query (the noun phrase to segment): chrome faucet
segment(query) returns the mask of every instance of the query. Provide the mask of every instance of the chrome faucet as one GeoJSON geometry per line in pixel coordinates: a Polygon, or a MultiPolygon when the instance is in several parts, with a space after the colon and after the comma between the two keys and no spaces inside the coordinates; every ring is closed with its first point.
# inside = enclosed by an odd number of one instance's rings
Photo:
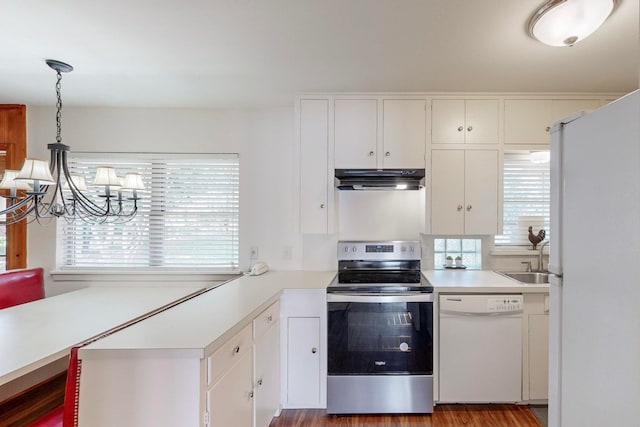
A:
{"type": "Polygon", "coordinates": [[[544,271],[542,266],[543,252],[543,248],[550,243],[548,239],[540,244],[538,258],[538,267],[537,271],[539,272],[543,272],[544,271]]]}

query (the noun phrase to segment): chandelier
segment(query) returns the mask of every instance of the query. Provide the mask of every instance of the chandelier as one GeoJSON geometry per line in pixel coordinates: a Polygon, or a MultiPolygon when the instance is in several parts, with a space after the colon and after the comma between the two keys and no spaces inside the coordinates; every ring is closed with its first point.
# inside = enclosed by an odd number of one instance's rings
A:
{"type": "Polygon", "coordinates": [[[7,224],[17,223],[25,219],[29,222],[35,221],[39,223],[56,218],[63,218],[69,221],[73,221],[78,218],[88,223],[125,222],[133,218],[137,212],[138,191],[145,188],[138,173],[128,173],[123,177],[119,177],[113,167],[107,166],[97,167],[92,185],[102,187],[105,191],[96,197],[89,194],[84,175],[70,174],[68,163],[69,146],[62,144],[61,133],[61,112],[62,108],[61,91],[62,74],[73,70],[72,66],[63,62],[49,59],[45,63],[57,73],[56,90],[57,99],[56,108],[56,143],[46,145],[50,153],[50,161],[26,158],[21,170],[6,170],[0,182],[0,189],[9,190],[9,195],[1,196],[6,199],[6,208],[0,211],[0,215],[5,219],[0,222],[7,224]]]}

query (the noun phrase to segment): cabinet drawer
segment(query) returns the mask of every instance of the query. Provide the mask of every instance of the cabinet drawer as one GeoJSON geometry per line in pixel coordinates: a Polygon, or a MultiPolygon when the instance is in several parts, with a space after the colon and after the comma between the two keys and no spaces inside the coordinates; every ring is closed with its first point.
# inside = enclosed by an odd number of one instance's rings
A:
{"type": "Polygon", "coordinates": [[[267,329],[273,325],[279,320],[280,314],[280,302],[276,302],[273,304],[260,314],[253,320],[253,334],[254,340],[261,336],[267,329]]]}
{"type": "Polygon", "coordinates": [[[251,351],[252,347],[252,325],[250,324],[245,327],[235,336],[227,342],[218,350],[212,355],[208,357],[207,363],[208,379],[208,385],[213,384],[227,371],[247,352],[251,351]]]}

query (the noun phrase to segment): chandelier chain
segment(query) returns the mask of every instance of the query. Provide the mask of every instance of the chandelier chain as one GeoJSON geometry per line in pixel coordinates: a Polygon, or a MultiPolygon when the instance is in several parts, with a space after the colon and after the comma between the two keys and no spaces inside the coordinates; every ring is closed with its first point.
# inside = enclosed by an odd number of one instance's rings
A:
{"type": "Polygon", "coordinates": [[[61,112],[62,108],[61,91],[61,82],[62,76],[60,71],[57,71],[57,78],[56,87],[57,101],[56,106],[57,110],[56,117],[56,142],[61,144],[61,112]]]}

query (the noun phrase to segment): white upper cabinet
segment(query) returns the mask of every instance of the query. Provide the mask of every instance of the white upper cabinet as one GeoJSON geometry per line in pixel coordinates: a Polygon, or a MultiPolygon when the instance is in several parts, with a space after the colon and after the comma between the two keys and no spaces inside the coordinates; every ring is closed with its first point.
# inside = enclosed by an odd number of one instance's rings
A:
{"type": "MultiPolygon", "coordinates": [[[[382,168],[392,169],[409,168],[425,168],[426,119],[426,101],[421,99],[414,100],[400,99],[384,99],[383,104],[383,147],[382,168]]],[[[377,165],[380,167],[380,158],[377,165]]]]}
{"type": "Polygon", "coordinates": [[[301,233],[318,233],[323,234],[331,231],[334,208],[332,178],[328,166],[328,129],[329,101],[325,99],[302,99],[299,106],[300,116],[300,227],[301,233]]]}
{"type": "Polygon", "coordinates": [[[425,168],[426,124],[426,100],[421,99],[346,99],[336,99],[334,112],[335,140],[335,169],[342,169],[421,168],[425,168]]]}
{"type": "Polygon", "coordinates": [[[498,233],[498,150],[446,150],[432,150],[431,219],[431,234],[438,235],[494,235],[498,233]]]}
{"type": "Polygon", "coordinates": [[[359,168],[376,168],[376,163],[378,139],[378,103],[376,99],[336,99],[335,104],[335,143],[335,169],[359,168]]]}
{"type": "Polygon", "coordinates": [[[596,99],[507,99],[505,103],[504,140],[505,144],[549,144],[549,131],[554,122],[581,110],[592,110],[600,107],[600,101],[596,99]]]}
{"type": "Polygon", "coordinates": [[[451,143],[464,144],[498,144],[498,100],[494,99],[461,100],[457,99],[433,99],[432,104],[432,143],[437,144],[451,143]]]}

